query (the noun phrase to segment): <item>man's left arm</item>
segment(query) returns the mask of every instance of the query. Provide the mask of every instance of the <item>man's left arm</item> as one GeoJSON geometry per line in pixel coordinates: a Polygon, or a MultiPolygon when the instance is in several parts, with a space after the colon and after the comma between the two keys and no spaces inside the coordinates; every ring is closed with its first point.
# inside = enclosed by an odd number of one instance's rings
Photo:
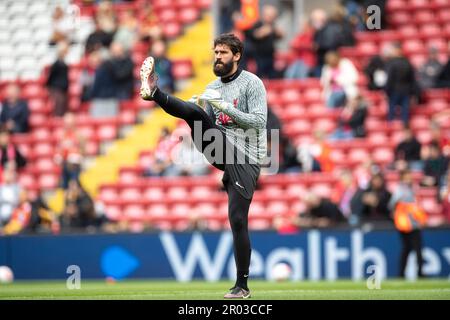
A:
{"type": "Polygon", "coordinates": [[[249,83],[247,90],[248,108],[248,113],[241,111],[235,107],[230,103],[225,103],[224,107],[221,111],[231,117],[237,125],[244,129],[249,129],[251,128],[259,130],[266,128],[267,118],[267,108],[266,91],[262,82],[260,81],[254,81],[249,83]]]}

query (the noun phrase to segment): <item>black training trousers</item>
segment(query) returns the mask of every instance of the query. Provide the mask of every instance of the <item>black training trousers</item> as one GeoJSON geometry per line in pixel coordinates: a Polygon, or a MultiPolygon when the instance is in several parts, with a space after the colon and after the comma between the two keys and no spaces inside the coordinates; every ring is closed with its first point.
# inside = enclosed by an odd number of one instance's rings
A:
{"type": "Polygon", "coordinates": [[[401,237],[402,241],[402,248],[400,260],[400,269],[399,271],[400,277],[405,277],[405,271],[409,254],[412,251],[416,251],[418,277],[423,277],[422,268],[423,261],[422,254],[422,246],[421,231],[417,229],[407,233],[405,232],[400,232],[401,237]]]}
{"type": "MultiPolygon", "coordinates": [[[[223,182],[228,195],[228,214],[234,242],[234,254],[238,278],[237,284],[246,288],[246,279],[244,285],[238,280],[248,277],[251,253],[251,247],[248,230],[248,214],[250,205],[256,185],[256,181],[259,175],[259,166],[250,164],[231,164],[227,163],[226,159],[220,159],[215,157],[209,159],[206,155],[207,160],[214,166],[224,172],[223,182]]],[[[196,141],[194,131],[194,125],[196,121],[201,121],[202,137],[204,132],[209,129],[215,129],[221,132],[224,149],[223,155],[227,155],[227,150],[233,150],[234,159],[236,159],[236,152],[224,134],[203,109],[194,103],[186,102],[173,96],[167,94],[157,89],[154,96],[154,101],[158,103],[164,111],[173,116],[185,120],[191,129],[191,135],[195,145],[198,150],[203,153],[206,147],[215,141],[196,141]]]]}

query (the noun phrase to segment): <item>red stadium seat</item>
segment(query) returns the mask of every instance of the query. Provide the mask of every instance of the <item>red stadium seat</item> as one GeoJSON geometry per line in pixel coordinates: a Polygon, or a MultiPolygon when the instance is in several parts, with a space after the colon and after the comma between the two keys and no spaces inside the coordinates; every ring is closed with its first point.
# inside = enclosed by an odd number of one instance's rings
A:
{"type": "Polygon", "coordinates": [[[397,12],[392,12],[388,17],[388,21],[394,26],[398,26],[406,24],[410,22],[411,20],[411,16],[408,12],[404,11],[401,11],[397,12]]]}
{"type": "Polygon", "coordinates": [[[97,130],[97,139],[101,141],[103,141],[114,140],[117,136],[118,133],[117,130],[116,126],[112,125],[101,125],[97,130]]]}
{"type": "Polygon", "coordinates": [[[104,202],[112,201],[118,199],[119,196],[115,188],[102,188],[99,195],[99,198],[104,202]]]}
{"type": "Polygon", "coordinates": [[[417,11],[415,12],[412,20],[408,21],[409,22],[413,21],[416,23],[420,24],[424,24],[431,23],[436,21],[436,17],[434,13],[431,11],[424,11],[420,10],[422,11],[417,11]]]}
{"type": "Polygon", "coordinates": [[[19,183],[23,188],[28,189],[36,187],[36,183],[35,180],[34,175],[26,173],[20,173],[18,181],[19,183]]]}
{"type": "Polygon", "coordinates": [[[386,7],[387,11],[392,12],[396,12],[394,11],[401,10],[407,8],[408,4],[407,0],[389,0],[391,1],[387,1],[386,7]]]}
{"type": "Polygon", "coordinates": [[[373,159],[376,163],[383,164],[383,165],[392,163],[394,159],[394,155],[393,150],[389,148],[380,147],[376,149],[375,149],[372,155],[373,159]]]}
{"type": "Polygon", "coordinates": [[[163,32],[164,36],[168,38],[168,39],[172,39],[178,36],[181,32],[181,27],[179,23],[175,22],[170,22],[172,23],[165,24],[163,27],[163,32]]]}
{"type": "Polygon", "coordinates": [[[49,143],[42,142],[34,145],[33,152],[36,156],[44,156],[48,157],[53,155],[54,153],[54,147],[53,145],[49,143]]]}
{"type": "Polygon", "coordinates": [[[21,91],[21,94],[24,99],[35,99],[33,98],[39,99],[43,99],[46,97],[47,93],[46,89],[41,86],[42,85],[36,84],[31,84],[24,86],[21,91]]]}
{"type": "Polygon", "coordinates": [[[183,24],[190,24],[198,20],[200,16],[198,9],[190,7],[192,8],[189,8],[181,9],[179,13],[178,14],[178,20],[183,24]]]}
{"type": "Polygon", "coordinates": [[[136,201],[140,199],[141,199],[142,195],[139,189],[137,188],[124,188],[120,194],[120,198],[123,200],[128,201],[136,201]]]}
{"type": "Polygon", "coordinates": [[[143,206],[136,204],[133,204],[125,206],[124,211],[123,213],[126,218],[134,220],[143,220],[146,214],[146,211],[143,206]]]}
{"type": "Polygon", "coordinates": [[[312,192],[318,196],[324,198],[328,198],[331,196],[332,190],[330,185],[328,184],[314,184],[311,189],[312,192]]]}
{"type": "Polygon", "coordinates": [[[86,143],[85,150],[87,155],[90,156],[97,155],[99,152],[99,147],[97,142],[93,141],[87,141],[86,143]]]}
{"type": "Polygon", "coordinates": [[[193,69],[192,60],[190,59],[180,59],[178,60],[174,60],[173,63],[173,74],[175,79],[187,79],[193,76],[193,69]]]}
{"type": "Polygon", "coordinates": [[[430,127],[430,120],[428,117],[422,116],[414,116],[410,121],[410,126],[414,131],[422,129],[429,129],[430,127]]]}
{"type": "Polygon", "coordinates": [[[29,108],[32,113],[40,113],[45,114],[49,113],[51,109],[49,105],[41,98],[33,98],[29,100],[28,103],[29,108]]]}
{"type": "Polygon", "coordinates": [[[418,40],[410,39],[412,40],[406,40],[403,44],[403,48],[404,52],[406,55],[415,54],[421,53],[422,54],[426,53],[426,49],[424,47],[424,43],[423,45],[422,41],[418,40]]]}
{"type": "Polygon", "coordinates": [[[143,196],[143,199],[150,201],[155,201],[162,199],[165,195],[165,194],[162,188],[148,187],[150,188],[145,189],[143,196]]]}
{"type": "Polygon", "coordinates": [[[302,100],[302,96],[300,91],[296,89],[286,89],[281,93],[280,98],[282,101],[282,103],[286,103],[285,104],[298,102],[302,100]]]}
{"type": "Polygon", "coordinates": [[[168,190],[166,195],[169,199],[174,200],[180,200],[185,199],[188,197],[188,193],[186,189],[183,187],[173,187],[169,189],[168,190]]]}
{"type": "Polygon", "coordinates": [[[159,11],[158,16],[159,20],[163,23],[168,23],[175,22],[177,19],[177,11],[172,8],[167,8],[163,10],[161,10],[159,11]]]}
{"type": "Polygon", "coordinates": [[[436,24],[424,24],[420,29],[420,33],[422,37],[428,37],[426,38],[435,37],[441,37],[442,35],[442,31],[440,26],[436,24]]]}
{"type": "Polygon", "coordinates": [[[44,157],[36,160],[34,164],[35,168],[42,171],[50,170],[56,167],[58,167],[57,166],[52,157],[44,157]]]}
{"type": "Polygon", "coordinates": [[[38,180],[38,184],[41,189],[45,189],[49,190],[54,189],[57,187],[59,181],[59,177],[57,175],[53,174],[43,174],[41,175],[40,175],[38,180]]]}
{"type": "Polygon", "coordinates": [[[155,204],[150,206],[147,211],[147,216],[152,217],[150,218],[162,217],[166,217],[169,213],[167,206],[159,204],[155,204]]]}
{"type": "Polygon", "coordinates": [[[355,163],[359,163],[363,162],[368,159],[369,159],[369,154],[367,150],[365,149],[356,148],[351,150],[350,150],[348,155],[347,157],[348,161],[354,162],[355,163]]]}
{"type": "Polygon", "coordinates": [[[119,178],[121,183],[126,184],[133,184],[137,182],[140,178],[140,172],[139,168],[131,167],[133,168],[122,168],[119,174],[119,178]]]}
{"type": "Polygon", "coordinates": [[[371,134],[367,137],[368,143],[372,146],[377,146],[384,145],[389,142],[389,138],[388,137],[385,133],[380,132],[376,132],[371,134]]]}
{"type": "Polygon", "coordinates": [[[170,215],[175,216],[188,218],[191,212],[191,207],[187,204],[176,204],[171,208],[170,213],[170,215]]]}
{"type": "Polygon", "coordinates": [[[207,199],[213,195],[213,190],[210,188],[206,186],[196,186],[198,187],[193,187],[190,193],[190,197],[191,197],[194,199],[207,199]]]}
{"type": "Polygon", "coordinates": [[[110,205],[106,205],[105,208],[106,212],[106,216],[110,219],[114,221],[118,221],[120,218],[122,214],[122,211],[120,207],[118,206],[110,205]]]}

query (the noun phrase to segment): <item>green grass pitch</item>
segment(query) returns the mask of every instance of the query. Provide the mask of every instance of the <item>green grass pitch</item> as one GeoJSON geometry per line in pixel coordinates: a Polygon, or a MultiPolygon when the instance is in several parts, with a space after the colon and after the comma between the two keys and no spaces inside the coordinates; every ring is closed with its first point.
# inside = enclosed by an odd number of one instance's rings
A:
{"type": "MultiPolygon", "coordinates": [[[[202,281],[196,281],[185,283],[181,283],[173,281],[166,281],[134,280],[110,283],[111,282],[86,280],[81,282],[81,289],[68,290],[65,281],[41,281],[29,282],[17,281],[12,284],[0,284],[0,299],[141,299],[174,300],[212,300],[221,299],[230,286],[231,282],[225,281],[210,283],[202,281]]],[[[293,299],[298,300],[347,299],[352,300],[361,299],[365,300],[376,299],[402,300],[407,299],[441,299],[450,300],[450,281],[446,279],[432,279],[413,282],[400,280],[387,280],[381,283],[381,290],[368,290],[365,282],[339,281],[332,282],[324,281],[312,282],[308,281],[292,282],[272,282],[256,280],[250,282],[253,300],[273,300],[280,299],[284,300],[293,299]]]]}

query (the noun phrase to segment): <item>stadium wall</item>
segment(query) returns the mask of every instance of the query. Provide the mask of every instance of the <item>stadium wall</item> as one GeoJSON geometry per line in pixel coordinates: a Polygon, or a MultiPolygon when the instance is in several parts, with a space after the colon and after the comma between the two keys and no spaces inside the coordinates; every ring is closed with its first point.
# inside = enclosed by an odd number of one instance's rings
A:
{"type": "MultiPolygon", "coordinates": [[[[69,266],[75,265],[80,267],[82,279],[111,277],[116,279],[135,278],[167,278],[188,281],[195,279],[214,281],[225,278],[233,278],[235,268],[232,253],[232,236],[229,232],[217,233],[163,233],[124,234],[66,235],[52,236],[48,235],[4,237],[0,238],[0,265],[8,265],[13,269],[16,279],[66,279],[69,275],[67,271],[69,266]]],[[[364,232],[360,230],[313,230],[287,235],[281,235],[271,231],[253,232],[251,238],[253,247],[251,272],[253,277],[270,279],[270,271],[277,262],[283,261],[291,264],[293,280],[311,280],[349,278],[362,280],[372,275],[374,269],[368,267],[375,264],[377,273],[383,277],[396,277],[398,273],[398,262],[401,248],[399,235],[393,230],[364,232]]],[[[424,230],[424,272],[426,276],[448,277],[450,273],[450,229],[424,230]]],[[[407,275],[414,277],[414,263],[409,263],[407,275]]],[[[411,254],[410,259],[416,258],[411,254]]]]}

